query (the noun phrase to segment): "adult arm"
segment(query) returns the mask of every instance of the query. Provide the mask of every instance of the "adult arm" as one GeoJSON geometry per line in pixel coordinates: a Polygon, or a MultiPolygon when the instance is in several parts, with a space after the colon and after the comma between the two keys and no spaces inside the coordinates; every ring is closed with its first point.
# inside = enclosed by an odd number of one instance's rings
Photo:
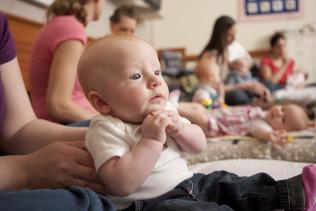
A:
{"type": "Polygon", "coordinates": [[[51,123],[47,121],[37,119],[33,111],[25,89],[17,60],[15,59],[0,66],[1,78],[3,82],[6,99],[6,115],[1,128],[1,141],[0,143],[3,151],[7,153],[18,154],[28,153],[38,149],[50,143],[57,141],[83,140],[86,129],[65,127],[61,125],[51,123]]]}
{"type": "Polygon", "coordinates": [[[226,84],[225,87],[225,92],[226,92],[238,89],[245,90],[250,92],[255,93],[262,97],[270,96],[271,94],[271,93],[262,83],[254,81],[249,81],[251,82],[245,82],[237,84],[230,84],[232,85],[226,84]]]}
{"type": "Polygon", "coordinates": [[[0,190],[15,190],[23,188],[52,188],[63,187],[71,185],[78,185],[88,187],[100,192],[104,191],[104,187],[100,185],[94,170],[92,159],[89,154],[85,149],[82,141],[74,142],[77,140],[83,140],[86,130],[84,129],[68,127],[52,123],[42,120],[38,120],[35,116],[29,101],[23,82],[19,67],[16,58],[0,66],[0,71],[1,77],[4,87],[4,92],[6,99],[6,115],[4,120],[1,125],[1,129],[0,145],[2,152],[14,154],[24,154],[34,152],[28,155],[10,156],[0,156],[0,190]],[[60,141],[73,141],[71,142],[58,142],[60,141]],[[42,147],[39,151],[33,152],[42,147]]]}
{"type": "Polygon", "coordinates": [[[55,118],[61,121],[68,122],[73,122],[82,120],[89,119],[96,115],[98,113],[95,111],[89,111],[83,108],[79,105],[72,101],[72,93],[75,82],[77,75],[77,65],[80,57],[84,49],[83,45],[80,41],[74,40],[69,40],[71,41],[66,41],[60,44],[55,51],[52,64],[50,71],[48,88],[47,93],[47,104],[49,113],[55,118]]]}
{"type": "Polygon", "coordinates": [[[279,70],[273,73],[271,68],[270,66],[266,64],[262,64],[261,67],[261,76],[263,80],[269,80],[274,83],[279,83],[280,80],[288,67],[289,63],[290,65],[291,60],[287,59],[285,59],[282,64],[282,65],[279,69],[279,70]]]}

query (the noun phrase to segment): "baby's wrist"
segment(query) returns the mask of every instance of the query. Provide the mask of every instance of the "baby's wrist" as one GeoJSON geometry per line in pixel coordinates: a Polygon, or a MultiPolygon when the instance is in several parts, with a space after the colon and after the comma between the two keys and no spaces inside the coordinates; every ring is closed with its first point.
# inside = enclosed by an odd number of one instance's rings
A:
{"type": "Polygon", "coordinates": [[[183,133],[185,128],[185,124],[184,123],[180,123],[176,130],[174,130],[174,131],[170,133],[170,136],[174,138],[175,139],[176,139],[181,136],[182,136],[182,132],[183,133]]]}
{"type": "Polygon", "coordinates": [[[139,142],[140,144],[153,145],[163,146],[165,142],[164,140],[158,140],[160,139],[155,137],[149,136],[143,136],[139,142]]]}

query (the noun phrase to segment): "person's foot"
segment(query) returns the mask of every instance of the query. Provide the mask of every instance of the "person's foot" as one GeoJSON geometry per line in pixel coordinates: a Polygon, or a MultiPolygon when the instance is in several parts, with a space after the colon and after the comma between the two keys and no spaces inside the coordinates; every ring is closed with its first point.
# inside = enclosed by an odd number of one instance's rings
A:
{"type": "Polygon", "coordinates": [[[315,211],[316,209],[316,165],[309,165],[303,168],[302,176],[304,187],[305,198],[306,206],[306,210],[304,211],[315,211]]]}

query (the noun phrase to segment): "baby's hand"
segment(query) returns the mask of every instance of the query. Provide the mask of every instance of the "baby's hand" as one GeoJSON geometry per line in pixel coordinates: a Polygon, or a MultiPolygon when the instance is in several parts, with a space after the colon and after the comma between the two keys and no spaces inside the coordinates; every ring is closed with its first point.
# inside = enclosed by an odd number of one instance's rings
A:
{"type": "Polygon", "coordinates": [[[272,146],[275,147],[282,146],[282,147],[286,144],[288,143],[288,135],[287,131],[283,130],[279,130],[271,132],[269,136],[269,140],[272,142],[272,146]]]}
{"type": "Polygon", "coordinates": [[[149,114],[145,119],[142,124],[141,130],[142,138],[145,138],[157,140],[163,144],[166,142],[166,132],[165,132],[168,125],[172,124],[171,120],[165,113],[161,112],[154,112],[156,113],[149,114]]]}
{"type": "Polygon", "coordinates": [[[176,137],[184,128],[184,124],[182,123],[180,115],[179,116],[178,112],[171,110],[166,110],[168,111],[163,111],[170,119],[172,123],[171,124],[167,126],[166,130],[167,134],[168,134],[172,137],[176,137]]]}

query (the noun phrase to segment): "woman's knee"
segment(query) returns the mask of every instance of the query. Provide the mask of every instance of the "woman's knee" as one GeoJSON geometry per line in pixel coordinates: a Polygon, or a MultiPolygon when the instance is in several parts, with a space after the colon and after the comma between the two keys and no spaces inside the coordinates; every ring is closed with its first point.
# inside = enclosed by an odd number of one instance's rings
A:
{"type": "Polygon", "coordinates": [[[252,100],[248,93],[246,91],[240,90],[233,90],[235,91],[226,92],[225,95],[225,100],[226,104],[231,105],[240,105],[249,104],[252,100]]]}

